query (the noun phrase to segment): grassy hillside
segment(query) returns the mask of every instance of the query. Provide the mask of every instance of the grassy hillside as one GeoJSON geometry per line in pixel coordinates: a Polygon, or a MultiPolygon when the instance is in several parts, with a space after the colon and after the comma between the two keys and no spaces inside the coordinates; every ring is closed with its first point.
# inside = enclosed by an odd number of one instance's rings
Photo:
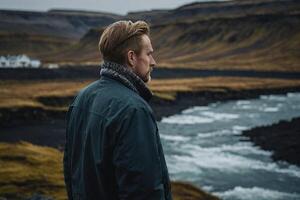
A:
{"type": "Polygon", "coordinates": [[[157,51],[156,56],[161,66],[176,67],[190,67],[202,69],[243,69],[289,71],[300,71],[300,15],[257,15],[234,18],[223,18],[200,21],[189,23],[176,23],[168,25],[152,26],[152,37],[157,51]]]}
{"type": "MultiPolygon", "coordinates": [[[[155,56],[160,66],[167,67],[176,67],[204,69],[222,69],[257,70],[266,71],[270,70],[277,71],[300,71],[300,15],[296,14],[272,14],[270,15],[257,15],[229,18],[221,18],[188,22],[175,22],[170,24],[160,25],[152,25],[151,30],[151,34],[155,51],[155,56]]],[[[62,61],[73,62],[94,62],[99,63],[101,58],[98,49],[97,44],[103,29],[92,29],[79,42],[63,53],[54,53],[50,58],[58,62],[62,61]]]]}
{"type": "Polygon", "coordinates": [[[271,14],[288,13],[299,13],[300,6],[300,2],[297,0],[233,0],[228,1],[221,1],[199,2],[195,2],[181,6],[175,9],[171,10],[155,10],[147,11],[129,12],[127,17],[136,20],[142,19],[154,24],[167,24],[177,22],[195,22],[195,21],[229,17],[229,18],[240,17],[251,15],[271,14]]]}
{"type": "Polygon", "coordinates": [[[25,55],[41,58],[46,54],[48,54],[51,52],[55,52],[59,49],[63,50],[67,48],[73,44],[74,40],[67,38],[61,37],[57,37],[42,35],[37,35],[25,33],[10,33],[0,32],[0,55],[15,55],[27,53],[25,55]]]}
{"type": "Polygon", "coordinates": [[[97,29],[93,28],[94,29],[91,29],[81,38],[79,42],[75,42],[74,44],[67,46],[63,49],[57,49],[57,51],[56,51],[42,55],[39,57],[45,62],[49,62],[68,63],[72,64],[73,63],[83,63],[87,64],[88,63],[99,64],[101,60],[100,53],[98,49],[98,41],[104,29],[104,28],[97,29]]]}
{"type": "Polygon", "coordinates": [[[1,32],[10,33],[24,33],[38,35],[44,35],[49,36],[70,38],[77,39],[81,38],[90,28],[97,27],[101,27],[109,24],[115,21],[121,17],[121,16],[114,14],[97,12],[93,12],[70,10],[51,10],[48,12],[39,12],[4,10],[0,10],[0,24],[1,32]]]}
{"type": "Polygon", "coordinates": [[[130,13],[126,16],[120,16],[108,14],[78,11],[54,11],[47,13],[29,13],[0,11],[0,27],[3,27],[0,37],[1,54],[6,54],[5,52],[27,53],[41,59],[46,62],[71,63],[75,64],[98,63],[101,59],[97,45],[104,26],[118,19],[145,19],[151,23],[151,34],[156,53],[155,55],[160,67],[170,67],[206,69],[229,69],[271,71],[300,71],[300,2],[296,0],[254,0],[239,1],[235,0],[222,2],[204,2],[188,4],[172,10],[158,10],[130,13]],[[21,34],[15,34],[21,29],[30,35],[25,37],[21,34]],[[50,20],[48,26],[46,19],[50,20]],[[46,37],[40,37],[46,33],[46,37]],[[20,49],[18,43],[22,44],[20,49]]]}
{"type": "Polygon", "coordinates": [[[96,12],[79,11],[73,10],[52,10],[48,12],[13,11],[5,10],[0,10],[0,55],[13,54],[23,54],[31,55],[38,58],[44,58],[43,54],[50,54],[54,51],[60,51],[64,49],[74,42],[78,42],[81,37],[90,29],[94,27],[101,27],[109,24],[120,18],[120,16],[115,14],[96,12]]]}
{"type": "MultiPolygon", "coordinates": [[[[63,153],[53,148],[34,145],[26,142],[22,142],[17,144],[4,143],[0,143],[0,199],[4,198],[20,200],[30,197],[35,194],[38,194],[47,197],[51,197],[57,200],[63,200],[67,199],[63,175],[62,163],[63,159],[63,153]]],[[[218,198],[207,193],[194,186],[187,183],[173,182],[172,185],[172,192],[175,200],[218,200],[218,198]]]]}

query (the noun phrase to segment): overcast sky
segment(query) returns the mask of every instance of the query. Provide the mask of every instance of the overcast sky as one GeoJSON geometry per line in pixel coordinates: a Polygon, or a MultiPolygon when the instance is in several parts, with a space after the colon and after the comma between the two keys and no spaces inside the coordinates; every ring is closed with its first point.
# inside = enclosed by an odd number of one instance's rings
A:
{"type": "MultiPolygon", "coordinates": [[[[130,11],[135,11],[157,9],[171,9],[189,3],[197,1],[195,0],[135,0],[76,0],[0,0],[0,9],[12,9],[21,10],[42,11],[46,11],[50,9],[74,9],[79,10],[102,11],[109,12],[119,14],[125,14],[130,11]]],[[[199,0],[202,1],[213,1],[211,0],[199,0]]]]}

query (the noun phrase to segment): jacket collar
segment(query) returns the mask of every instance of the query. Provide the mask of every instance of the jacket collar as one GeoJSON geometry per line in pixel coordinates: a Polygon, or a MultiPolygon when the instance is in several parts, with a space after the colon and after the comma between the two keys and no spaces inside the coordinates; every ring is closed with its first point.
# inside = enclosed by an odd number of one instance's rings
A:
{"type": "Polygon", "coordinates": [[[127,67],[127,66],[119,64],[114,62],[108,61],[104,61],[104,62],[101,67],[100,74],[100,76],[105,76],[111,78],[120,82],[130,89],[139,94],[142,98],[148,102],[150,100],[153,95],[152,93],[141,78],[140,78],[127,67]]]}

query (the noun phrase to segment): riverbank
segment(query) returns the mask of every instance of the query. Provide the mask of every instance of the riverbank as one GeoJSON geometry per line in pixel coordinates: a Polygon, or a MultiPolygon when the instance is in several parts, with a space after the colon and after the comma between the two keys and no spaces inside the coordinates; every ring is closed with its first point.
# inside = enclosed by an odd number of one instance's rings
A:
{"type": "MultiPolygon", "coordinates": [[[[244,78],[226,77],[208,77],[210,78],[176,79],[153,80],[150,85],[151,90],[155,93],[150,103],[158,121],[163,117],[172,115],[181,112],[182,110],[192,106],[201,106],[220,101],[224,101],[242,99],[254,99],[261,95],[276,94],[285,94],[289,92],[300,92],[300,80],[276,79],[244,78]]],[[[0,81],[0,94],[2,98],[0,100],[0,129],[6,127],[13,127],[25,125],[29,123],[35,123],[39,124],[40,121],[52,121],[52,119],[64,119],[65,114],[69,105],[76,94],[79,90],[89,84],[93,80],[70,81],[72,80],[58,80],[54,81],[0,81]]]]}
{"type": "Polygon", "coordinates": [[[261,95],[282,94],[286,94],[292,92],[300,92],[300,87],[287,87],[283,88],[279,88],[259,89],[234,90],[227,89],[224,91],[212,91],[208,90],[206,91],[178,92],[174,100],[168,100],[164,99],[154,96],[150,103],[150,104],[154,111],[157,120],[160,121],[164,117],[176,114],[187,108],[194,106],[206,106],[211,103],[219,102],[223,102],[232,100],[253,99],[257,98],[261,95]]]}
{"type": "Polygon", "coordinates": [[[281,121],[275,124],[268,126],[257,127],[243,132],[243,135],[247,136],[254,144],[265,150],[273,152],[272,158],[277,161],[285,161],[291,164],[300,166],[300,118],[295,118],[290,121],[281,121]]]}
{"type": "MultiPolygon", "coordinates": [[[[11,142],[26,141],[38,145],[54,147],[62,150],[63,148],[65,137],[65,119],[66,109],[52,109],[41,107],[15,107],[11,108],[0,108],[1,117],[0,128],[0,141],[11,142]]],[[[257,98],[261,95],[278,94],[285,94],[289,92],[300,92],[300,87],[290,87],[286,88],[266,89],[233,90],[221,91],[206,91],[178,92],[175,97],[175,99],[167,99],[154,96],[150,103],[150,104],[154,111],[157,120],[159,121],[164,117],[176,114],[187,108],[194,106],[205,106],[211,103],[229,101],[229,100],[246,99],[253,99],[257,98]]],[[[48,106],[53,106],[54,104],[63,105],[71,101],[73,97],[62,97],[62,99],[51,99],[51,98],[44,100],[48,106]]]]}

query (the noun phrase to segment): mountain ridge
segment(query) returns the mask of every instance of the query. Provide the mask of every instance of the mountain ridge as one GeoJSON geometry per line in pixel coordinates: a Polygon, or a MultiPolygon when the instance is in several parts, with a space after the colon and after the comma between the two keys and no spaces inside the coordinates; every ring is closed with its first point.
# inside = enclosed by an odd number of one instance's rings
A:
{"type": "MultiPolygon", "coordinates": [[[[59,31],[59,26],[53,29],[58,39],[63,35],[70,39],[66,45],[56,44],[47,53],[35,52],[30,52],[45,62],[70,63],[100,62],[101,58],[97,47],[99,38],[105,26],[117,20],[125,19],[136,20],[145,20],[150,23],[152,41],[156,51],[155,55],[160,67],[172,67],[206,69],[230,69],[271,71],[300,71],[299,61],[300,53],[300,2],[293,0],[263,0],[255,1],[251,0],[241,1],[233,1],[221,2],[202,2],[187,4],[171,10],[160,9],[143,12],[129,12],[125,17],[109,13],[67,10],[50,10],[55,17],[62,15],[65,20],[69,19],[70,30],[64,27],[64,31],[71,32],[77,36],[69,35],[59,31]],[[102,17],[90,17],[94,14],[102,17]],[[75,32],[69,31],[76,28],[75,32]]],[[[48,28],[43,29],[38,25],[40,33],[48,28]]],[[[0,44],[8,38],[0,38],[0,44]]],[[[0,28],[4,22],[3,17],[0,21],[0,28]]],[[[16,47],[12,44],[11,51],[16,47]]],[[[6,46],[10,43],[9,39],[6,46]]],[[[49,48],[45,45],[44,49],[49,48]]]]}

